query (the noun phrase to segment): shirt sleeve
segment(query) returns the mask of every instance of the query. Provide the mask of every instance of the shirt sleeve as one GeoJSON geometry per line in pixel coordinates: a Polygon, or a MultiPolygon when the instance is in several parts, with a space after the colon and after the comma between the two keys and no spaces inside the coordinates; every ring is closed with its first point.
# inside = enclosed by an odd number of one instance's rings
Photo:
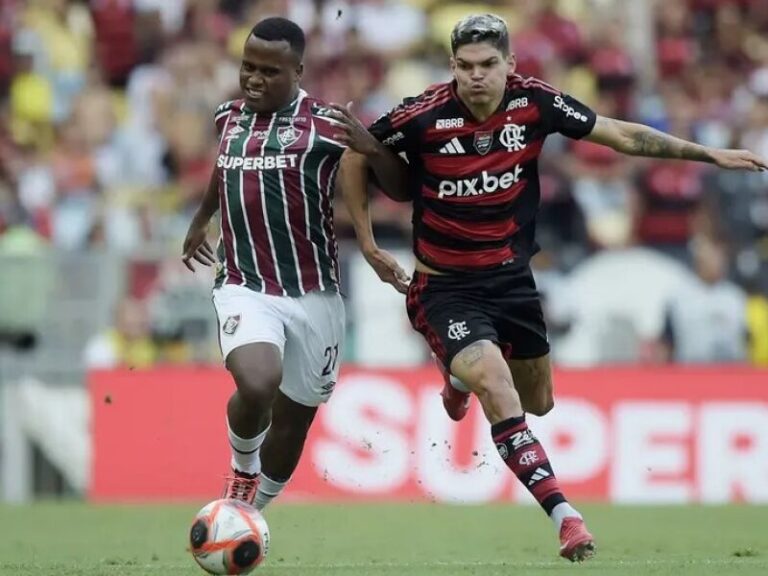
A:
{"type": "Polygon", "coordinates": [[[225,126],[227,122],[228,117],[232,110],[232,101],[228,101],[220,105],[216,110],[214,114],[214,123],[216,128],[216,132],[219,137],[221,137],[222,131],[225,126]]]}
{"type": "Polygon", "coordinates": [[[555,89],[541,88],[538,92],[541,105],[542,116],[548,133],[558,133],[573,139],[580,139],[590,134],[594,127],[597,115],[591,108],[569,95],[555,89]]]}
{"type": "Polygon", "coordinates": [[[369,130],[373,136],[392,151],[397,154],[414,150],[418,147],[418,135],[416,114],[411,109],[411,105],[417,100],[413,98],[407,98],[399,105],[383,115],[371,124],[369,130]]]}

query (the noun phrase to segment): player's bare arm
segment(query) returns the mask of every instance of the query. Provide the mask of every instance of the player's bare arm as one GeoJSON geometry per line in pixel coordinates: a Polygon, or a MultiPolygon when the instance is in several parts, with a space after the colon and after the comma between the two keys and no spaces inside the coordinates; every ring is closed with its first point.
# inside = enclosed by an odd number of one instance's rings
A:
{"type": "Polygon", "coordinates": [[[204,196],[191,222],[183,244],[183,255],[182,259],[187,268],[194,272],[195,268],[191,261],[193,259],[206,266],[210,266],[216,263],[214,252],[207,239],[208,228],[210,220],[217,211],[219,206],[217,179],[217,169],[214,167],[204,196]]]}
{"type": "Polygon", "coordinates": [[[658,158],[680,159],[711,163],[723,168],[756,171],[768,170],[766,161],[748,150],[731,150],[706,147],[665,133],[644,125],[605,117],[598,116],[593,131],[585,138],[596,143],[608,146],[619,152],[630,155],[658,158]]]}
{"type": "Polygon", "coordinates": [[[365,170],[369,166],[373,171],[378,184],[384,193],[390,198],[396,201],[402,202],[410,200],[407,190],[407,164],[373,136],[352,112],[352,102],[344,106],[330,104],[334,111],[334,118],[339,122],[338,126],[340,133],[335,136],[339,141],[361,156],[363,161],[358,160],[365,170]]]}
{"type": "Polygon", "coordinates": [[[374,238],[370,216],[369,200],[367,182],[367,167],[365,156],[348,148],[343,155],[341,160],[338,177],[338,181],[342,191],[342,196],[353,224],[359,247],[366,260],[382,281],[390,284],[401,293],[406,293],[410,280],[409,276],[391,255],[377,246],[374,238]]]}
{"type": "Polygon", "coordinates": [[[367,164],[364,156],[348,148],[342,156],[338,176],[338,182],[342,192],[342,197],[353,224],[356,236],[360,250],[365,253],[376,248],[370,216],[369,203],[366,174],[367,164]]]}

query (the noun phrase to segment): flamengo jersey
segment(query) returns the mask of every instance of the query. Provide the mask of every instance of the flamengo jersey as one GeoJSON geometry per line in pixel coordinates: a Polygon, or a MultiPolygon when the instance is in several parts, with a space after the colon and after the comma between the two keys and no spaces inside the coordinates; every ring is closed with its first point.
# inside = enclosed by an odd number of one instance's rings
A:
{"type": "Polygon", "coordinates": [[[217,250],[221,265],[215,285],[238,284],[262,293],[295,297],[317,289],[338,291],[338,252],[333,223],[332,201],[336,175],[344,146],[333,140],[334,122],[326,106],[302,90],[295,101],[273,114],[257,114],[250,111],[243,100],[227,101],[216,110],[215,121],[219,136],[217,162],[221,223],[221,234],[217,250]]]}
{"type": "Polygon", "coordinates": [[[555,131],[572,138],[581,138],[592,132],[597,114],[580,102],[537,79],[510,74],[500,109],[483,123],[477,122],[459,99],[454,82],[434,86],[415,98],[410,98],[375,122],[369,130],[395,153],[404,152],[408,160],[414,208],[414,252],[418,259],[436,269],[446,271],[473,271],[493,268],[513,263],[525,265],[537,249],[534,239],[536,215],[539,203],[538,158],[546,137],[555,131]]]}

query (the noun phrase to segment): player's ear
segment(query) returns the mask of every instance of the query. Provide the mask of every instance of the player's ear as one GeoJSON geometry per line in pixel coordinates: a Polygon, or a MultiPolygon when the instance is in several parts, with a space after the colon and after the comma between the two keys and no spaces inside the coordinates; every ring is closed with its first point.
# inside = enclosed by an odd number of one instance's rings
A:
{"type": "Polygon", "coordinates": [[[304,70],[304,65],[303,63],[299,63],[296,69],[296,76],[299,81],[302,79],[304,70]]]}
{"type": "Polygon", "coordinates": [[[450,69],[452,73],[455,73],[456,69],[456,61],[454,56],[451,56],[450,59],[450,69]]]}
{"type": "Polygon", "coordinates": [[[510,53],[507,58],[508,64],[508,73],[510,74],[514,74],[516,70],[516,64],[517,66],[516,57],[514,53],[510,53]]]}

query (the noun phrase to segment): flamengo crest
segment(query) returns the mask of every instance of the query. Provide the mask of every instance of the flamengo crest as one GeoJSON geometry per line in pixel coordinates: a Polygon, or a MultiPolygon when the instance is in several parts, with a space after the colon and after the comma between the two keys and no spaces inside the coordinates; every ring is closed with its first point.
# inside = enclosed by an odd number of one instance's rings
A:
{"type": "Polygon", "coordinates": [[[508,152],[517,152],[526,148],[525,141],[524,143],[526,126],[510,123],[505,125],[500,135],[500,142],[507,148],[508,152]]]}
{"type": "Polygon", "coordinates": [[[448,336],[450,339],[459,341],[468,336],[471,332],[467,325],[466,321],[461,321],[453,322],[451,319],[448,329],[448,336]]]}

